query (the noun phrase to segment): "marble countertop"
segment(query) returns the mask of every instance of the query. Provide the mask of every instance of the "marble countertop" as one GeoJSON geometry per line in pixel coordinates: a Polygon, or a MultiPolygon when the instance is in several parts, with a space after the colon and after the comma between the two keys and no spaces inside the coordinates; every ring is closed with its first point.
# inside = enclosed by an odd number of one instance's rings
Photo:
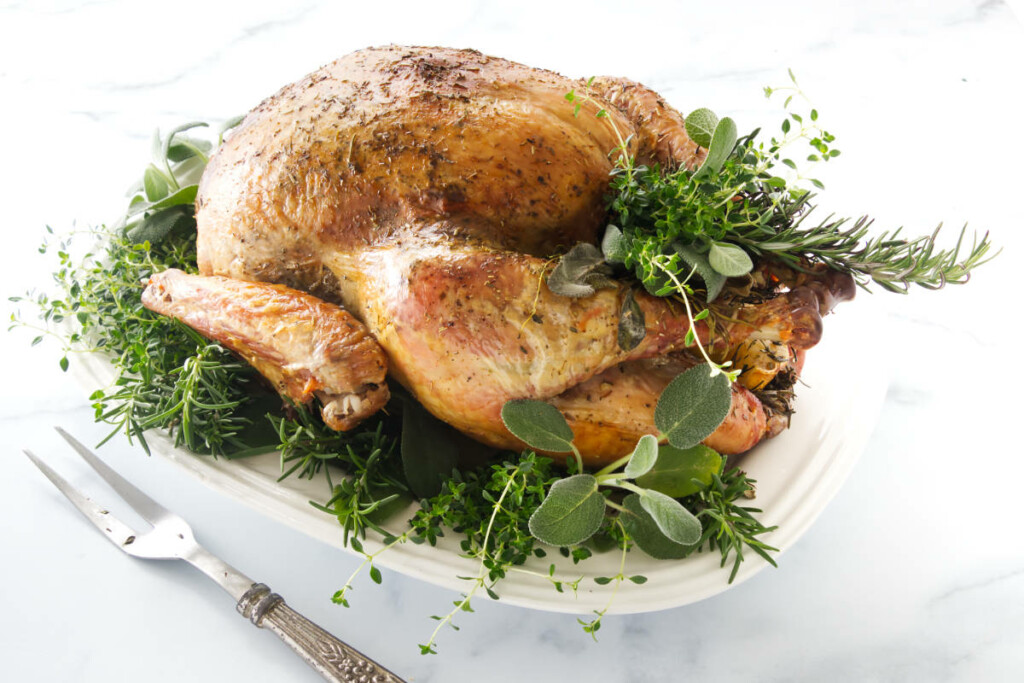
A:
{"type": "MultiPolygon", "coordinates": [[[[889,388],[880,420],[848,482],[807,534],[771,569],[716,597],[689,606],[648,614],[607,617],[595,644],[571,617],[482,601],[440,640],[440,655],[420,656],[418,647],[458,594],[386,571],[382,586],[359,582],[348,611],[329,601],[358,561],[213,492],[164,461],[116,439],[101,451],[116,468],[190,521],[210,549],[282,593],[294,607],[411,681],[541,681],[591,677],[614,681],[1018,681],[1024,668],[1024,550],[1015,502],[1024,474],[1018,411],[1020,304],[1013,296],[1023,232],[1015,203],[1024,184],[1019,146],[1024,35],[1011,7],[998,1],[730,3],[590,3],[586,4],[461,2],[321,4],[182,2],[161,6],[114,0],[85,2],[7,2],[0,5],[0,128],[4,133],[0,181],[8,246],[0,252],[3,299],[46,284],[53,262],[35,252],[47,224],[59,232],[112,219],[148,154],[151,131],[196,119],[226,119],[249,108],[278,87],[355,48],[386,43],[464,46],[575,76],[616,73],[647,83],[684,111],[705,105],[734,117],[742,128],[778,125],[778,104],[764,100],[762,86],[783,83],[791,67],[837,140],[843,156],[823,171],[825,211],[875,216],[876,225],[926,233],[939,223],[989,230],[1004,253],[963,288],[867,297],[883,324],[863,331],[863,344],[882,347],[893,360],[889,388]]],[[[7,365],[1,393],[0,562],[0,679],[11,681],[314,681],[316,675],[270,636],[244,623],[218,589],[185,565],[135,562],[106,546],[19,452],[24,446],[51,457],[81,487],[95,484],[63,450],[50,426],[60,424],[94,443],[102,437],[83,390],[57,367],[57,345],[28,346],[34,334],[17,330],[0,336],[7,365]]]]}

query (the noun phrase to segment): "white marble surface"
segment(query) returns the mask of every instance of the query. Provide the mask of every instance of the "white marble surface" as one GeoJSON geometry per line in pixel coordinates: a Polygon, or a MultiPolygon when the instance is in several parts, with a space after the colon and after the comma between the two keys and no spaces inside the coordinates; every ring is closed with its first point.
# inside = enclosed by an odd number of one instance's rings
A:
{"type": "MultiPolygon", "coordinates": [[[[849,482],[807,535],[770,570],[739,587],[699,604],[652,614],[608,618],[595,644],[570,617],[483,602],[440,640],[440,656],[422,657],[417,650],[456,594],[387,572],[382,587],[359,583],[348,611],[328,601],[357,561],[213,493],[168,464],[118,440],[102,449],[109,462],[188,519],[210,548],[280,592],[297,608],[412,681],[537,681],[591,678],[614,681],[1012,681],[1024,671],[1024,551],[1016,501],[1024,475],[1018,423],[1020,306],[1017,267],[1022,245],[1020,123],[1024,35],[1012,9],[998,1],[734,3],[586,3],[586,9],[548,2],[468,2],[316,4],[183,2],[161,6],[132,2],[6,2],[0,5],[0,130],[4,131],[0,184],[7,245],[0,254],[3,298],[46,282],[51,263],[34,252],[46,223],[60,230],[110,219],[147,156],[150,131],[198,118],[223,119],[245,110],[277,87],[354,48],[390,42],[466,46],[577,76],[616,73],[648,83],[684,111],[702,105],[730,114],[745,128],[777,125],[779,114],[761,95],[761,86],[781,83],[792,66],[844,152],[826,175],[825,207],[847,213],[870,211],[880,225],[927,231],[940,221],[990,230],[1005,252],[966,287],[903,296],[874,295],[885,325],[862,332],[864,345],[883,345],[893,358],[891,385],[880,422],[849,482]]],[[[242,621],[219,590],[186,566],[134,562],[106,546],[19,453],[24,446],[50,456],[79,486],[96,484],[58,443],[49,426],[59,423],[90,440],[100,436],[82,390],[58,370],[56,346],[28,347],[32,335],[20,330],[0,337],[6,365],[0,395],[0,606],[0,681],[313,681],[316,676],[277,642],[242,621]]]]}

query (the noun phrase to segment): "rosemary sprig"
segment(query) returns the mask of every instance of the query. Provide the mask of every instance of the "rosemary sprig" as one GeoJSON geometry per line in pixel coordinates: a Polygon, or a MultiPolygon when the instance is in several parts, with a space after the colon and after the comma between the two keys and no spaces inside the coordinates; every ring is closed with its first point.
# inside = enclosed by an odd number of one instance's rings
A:
{"type": "Polygon", "coordinates": [[[695,264],[680,257],[680,244],[702,255],[714,244],[734,244],[756,257],[773,257],[799,270],[818,262],[835,270],[852,274],[862,288],[873,282],[887,291],[906,293],[912,284],[931,289],[968,281],[971,271],[995,257],[988,234],[974,236],[968,247],[966,225],[952,249],[938,248],[939,227],[929,235],[905,238],[902,228],[871,235],[872,220],[865,216],[857,220],[830,217],[814,227],[804,227],[813,209],[811,193],[796,189],[785,190],[783,179],[767,175],[772,165],[755,174],[760,159],[749,139],[745,151],[740,148],[721,170],[720,187],[696,180],[686,168],[663,174],[657,168],[635,167],[630,174],[619,168],[613,179],[612,221],[623,231],[625,249],[619,258],[654,293],[687,294],[680,284],[696,271],[710,288],[703,261],[695,264]]]}
{"type": "Polygon", "coordinates": [[[987,232],[979,238],[976,234],[963,256],[966,226],[961,230],[954,249],[938,249],[936,245],[941,225],[930,235],[907,239],[901,237],[902,228],[870,236],[869,231],[872,221],[865,216],[850,224],[850,219],[829,220],[810,228],[802,228],[802,218],[777,231],[767,231],[755,226],[736,229],[730,239],[758,255],[770,255],[796,268],[804,268],[807,262],[821,262],[833,269],[853,275],[858,284],[865,288],[871,281],[890,292],[906,293],[913,284],[929,289],[939,289],[948,284],[962,284],[968,281],[972,270],[994,258],[999,253],[989,254],[992,245],[987,232]]]}
{"type": "Polygon", "coordinates": [[[409,500],[409,488],[402,475],[398,451],[400,436],[395,425],[384,415],[375,416],[351,432],[337,432],[326,427],[321,420],[304,407],[295,406],[291,416],[267,415],[278,435],[282,474],[279,481],[291,476],[312,479],[318,475],[324,475],[333,495],[323,504],[310,501],[313,506],[337,517],[344,531],[344,543],[351,546],[351,537],[364,537],[368,528],[384,535],[391,535],[377,522],[391,504],[402,499],[409,500]],[[339,466],[348,475],[334,482],[327,464],[339,466]]]}
{"type": "MultiPolygon", "coordinates": [[[[36,306],[40,318],[63,343],[62,369],[69,368],[69,353],[99,351],[109,354],[116,374],[112,385],[91,394],[96,419],[115,427],[107,439],[119,432],[138,440],[148,453],[145,431],[154,427],[172,433],[176,443],[196,452],[223,455],[244,446],[238,433],[251,422],[239,409],[257,401],[253,389],[254,370],[177,321],[151,313],[140,305],[143,283],[150,274],[172,267],[195,268],[195,232],[176,234],[159,244],[134,243],[125,235],[100,230],[87,232],[83,237],[101,242],[101,249],[78,260],[71,255],[71,238],[40,247],[45,252],[56,249],[59,267],[53,275],[58,294],[32,293],[11,299],[36,306]]],[[[12,327],[25,324],[15,315],[12,327]]]]}
{"type": "Polygon", "coordinates": [[[711,484],[683,502],[697,511],[696,515],[703,525],[703,534],[694,549],[719,550],[722,558],[721,565],[725,566],[731,555],[733,559],[729,582],[734,580],[744,557],[744,548],[748,548],[760,556],[773,566],[778,566],[770,554],[778,550],[762,541],[757,537],[775,530],[776,526],[766,527],[754,515],[761,513],[761,509],[740,505],[737,501],[752,496],[755,482],[747,478],[746,474],[736,466],[720,475],[713,475],[711,484]]]}

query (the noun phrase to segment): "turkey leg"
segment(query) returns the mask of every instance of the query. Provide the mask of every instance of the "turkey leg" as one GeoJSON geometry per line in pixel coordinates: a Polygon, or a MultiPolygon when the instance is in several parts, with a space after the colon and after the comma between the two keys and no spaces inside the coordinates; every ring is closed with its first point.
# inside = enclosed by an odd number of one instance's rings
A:
{"type": "Polygon", "coordinates": [[[361,323],[345,310],[304,293],[283,286],[249,282],[216,276],[189,275],[173,269],[152,276],[143,294],[142,303],[153,311],[174,317],[239,354],[269,380],[282,395],[298,403],[309,403],[315,396],[321,401],[324,421],[330,428],[341,431],[348,430],[383,407],[389,397],[386,381],[387,361],[383,352],[361,323]]]}

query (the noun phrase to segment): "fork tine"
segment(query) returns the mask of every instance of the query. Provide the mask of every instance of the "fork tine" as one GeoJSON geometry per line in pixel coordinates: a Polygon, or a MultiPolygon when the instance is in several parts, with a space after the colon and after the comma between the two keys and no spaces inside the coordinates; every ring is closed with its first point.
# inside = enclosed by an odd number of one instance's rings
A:
{"type": "Polygon", "coordinates": [[[25,449],[24,452],[29,458],[42,472],[69,500],[78,510],[116,545],[131,555],[129,548],[136,538],[136,532],[109,513],[108,511],[87,498],[29,450],[25,449]]]}
{"type": "Polygon", "coordinates": [[[172,513],[129,482],[107,465],[80,442],[57,425],[56,430],[101,477],[134,509],[147,521],[155,525],[160,519],[177,519],[177,515],[172,513]]]}

